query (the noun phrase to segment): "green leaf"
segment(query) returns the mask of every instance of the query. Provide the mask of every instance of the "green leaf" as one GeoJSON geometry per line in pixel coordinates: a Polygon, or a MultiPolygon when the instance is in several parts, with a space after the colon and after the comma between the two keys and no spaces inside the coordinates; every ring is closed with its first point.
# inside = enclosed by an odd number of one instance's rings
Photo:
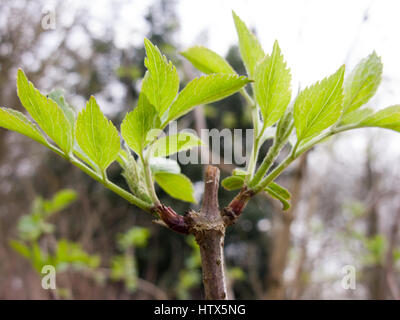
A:
{"type": "Polygon", "coordinates": [[[111,267],[110,278],[115,281],[124,281],[125,289],[128,292],[134,292],[137,288],[137,284],[138,278],[137,274],[138,272],[137,268],[136,261],[132,256],[128,254],[118,255],[112,257],[111,262],[111,267]]]}
{"type": "Polygon", "coordinates": [[[249,31],[249,30],[243,21],[232,11],[233,17],[239,40],[239,46],[240,52],[248,73],[249,77],[254,77],[255,70],[257,65],[265,56],[265,54],[259,42],[253,33],[249,31]]]}
{"type": "Polygon", "coordinates": [[[79,243],[75,243],[64,239],[61,239],[57,244],[55,255],[53,257],[56,268],[75,267],[84,267],[95,268],[99,266],[100,261],[100,257],[96,255],[90,255],[83,249],[79,243]]]}
{"type": "Polygon", "coordinates": [[[155,174],[155,179],[159,186],[168,194],[172,197],[181,200],[188,202],[196,203],[194,196],[194,190],[193,186],[191,182],[185,175],[181,174],[176,174],[163,172],[159,172],[155,174]]]}
{"type": "Polygon", "coordinates": [[[254,85],[256,98],[264,118],[264,126],[270,126],[280,119],[284,113],[291,99],[291,76],[290,71],[287,67],[277,41],[275,41],[271,56],[267,55],[259,64],[255,72],[255,83],[254,85]]]}
{"type": "Polygon", "coordinates": [[[19,68],[17,79],[17,92],[22,104],[32,117],[49,137],[67,154],[71,151],[73,144],[73,137],[71,125],[63,111],[57,104],[57,103],[40,93],[26,77],[23,71],[19,68]]]}
{"type": "Polygon", "coordinates": [[[143,81],[142,88],[143,93],[145,94],[150,102],[155,108],[160,116],[167,110],[178,93],[179,87],[179,78],[178,73],[174,65],[166,57],[161,54],[160,50],[147,39],[145,39],[145,47],[147,55],[145,59],[145,65],[148,70],[143,81]]]}
{"type": "Polygon", "coordinates": [[[28,246],[23,243],[23,242],[15,240],[10,240],[10,245],[14,251],[15,251],[25,258],[30,260],[31,252],[28,246]]]}
{"type": "Polygon", "coordinates": [[[381,81],[382,71],[383,66],[381,62],[381,58],[374,52],[365,58],[357,65],[346,79],[344,83],[344,115],[357,109],[369,101],[370,99],[375,93],[381,81]]]}
{"type": "Polygon", "coordinates": [[[359,124],[360,127],[377,127],[389,129],[400,132],[400,105],[394,105],[396,106],[391,106],[381,110],[363,119],[359,124]]]}
{"type": "Polygon", "coordinates": [[[182,171],[181,170],[179,165],[176,160],[159,157],[151,157],[149,163],[150,161],[150,168],[152,173],[154,174],[160,172],[164,172],[169,173],[178,174],[182,171]]]}
{"type": "Polygon", "coordinates": [[[73,152],[77,157],[85,162],[97,171],[99,171],[100,170],[96,163],[91,159],[89,157],[82,149],[76,141],[75,142],[73,149],[73,152]]]}
{"type": "Polygon", "coordinates": [[[155,141],[155,142],[152,146],[152,152],[153,156],[158,157],[165,157],[176,153],[185,150],[191,149],[192,147],[199,146],[203,144],[201,140],[196,135],[189,133],[184,132],[168,136],[165,136],[155,141]]]}
{"type": "Polygon", "coordinates": [[[276,189],[270,187],[270,184],[265,190],[270,196],[278,200],[282,203],[283,209],[285,211],[289,209],[290,207],[290,203],[286,200],[289,199],[285,197],[287,196],[284,192],[283,194],[281,193],[276,189]]]}
{"type": "Polygon", "coordinates": [[[34,241],[38,239],[43,233],[51,233],[55,226],[51,225],[44,221],[44,219],[41,214],[28,214],[30,215],[25,215],[21,217],[18,221],[17,227],[18,231],[18,238],[28,241],[34,241]]]}
{"type": "Polygon", "coordinates": [[[189,112],[194,106],[215,102],[233,94],[251,81],[246,78],[247,77],[228,74],[212,74],[197,78],[188,83],[188,84],[180,93],[170,108],[168,115],[168,120],[163,124],[166,124],[175,119],[189,112]]]}
{"type": "Polygon", "coordinates": [[[10,130],[15,131],[28,137],[46,146],[48,145],[46,138],[42,134],[35,124],[30,121],[27,117],[18,111],[6,108],[0,108],[0,127],[10,130]]]}
{"type": "Polygon", "coordinates": [[[120,139],[117,130],[110,120],[105,117],[101,111],[94,97],[92,96],[83,110],[78,115],[76,126],[76,138],[79,145],[88,157],[103,171],[117,158],[120,148],[120,139]]]}
{"type": "Polygon", "coordinates": [[[344,66],[341,66],[336,73],[309,87],[302,91],[298,96],[294,105],[294,118],[298,141],[306,139],[310,139],[329,127],[335,123],[340,116],[342,110],[343,92],[342,88],[344,71],[344,66]]]}
{"type": "Polygon", "coordinates": [[[369,108],[361,108],[363,109],[358,109],[350,112],[343,115],[341,119],[340,124],[341,125],[355,124],[360,122],[367,117],[372,114],[373,114],[373,110],[369,108]]]}
{"type": "Polygon", "coordinates": [[[230,191],[234,190],[239,189],[244,185],[244,176],[230,176],[222,180],[221,184],[225,189],[230,191]]]}
{"type": "Polygon", "coordinates": [[[130,151],[126,151],[121,148],[119,156],[117,160],[123,169],[122,174],[126,181],[131,192],[138,197],[146,202],[151,203],[151,200],[148,194],[147,188],[145,182],[144,174],[140,167],[134,158],[130,151]]]}
{"type": "Polygon", "coordinates": [[[119,247],[123,250],[126,250],[131,247],[146,247],[150,236],[150,231],[148,228],[140,227],[133,227],[126,232],[118,235],[118,243],[119,247]]]}
{"type": "Polygon", "coordinates": [[[291,195],[289,191],[285,188],[274,182],[271,182],[267,187],[266,189],[270,190],[277,194],[278,194],[284,199],[289,200],[291,197],[291,195]]]}
{"type": "Polygon", "coordinates": [[[190,48],[185,51],[181,52],[181,55],[191,62],[197,69],[206,74],[219,73],[235,74],[236,73],[227,61],[222,57],[213,51],[205,47],[201,46],[195,46],[190,48]]]}
{"type": "Polygon", "coordinates": [[[64,96],[64,91],[61,89],[55,89],[48,94],[48,98],[49,98],[56,102],[58,106],[62,109],[64,113],[71,125],[72,129],[74,129],[77,114],[75,108],[67,103],[64,96]]]}
{"type": "Polygon", "coordinates": [[[138,154],[141,155],[144,149],[150,142],[156,138],[155,136],[149,135],[151,130],[159,128],[160,124],[160,119],[155,108],[150,103],[145,94],[142,92],[139,97],[138,105],[134,110],[127,114],[121,125],[121,134],[128,146],[138,154]]]}
{"type": "MultiPolygon", "coordinates": [[[[283,115],[278,122],[276,126],[271,128],[276,128],[275,132],[272,129],[271,136],[274,132],[275,133],[275,137],[277,142],[275,143],[284,144],[289,140],[294,127],[293,112],[293,106],[291,106],[287,108],[286,109],[283,115]]],[[[271,130],[270,126],[266,131],[269,129],[271,130]]],[[[266,134],[265,132],[264,135],[266,134]]]]}
{"type": "Polygon", "coordinates": [[[50,258],[48,254],[43,250],[42,250],[37,242],[34,242],[31,247],[31,254],[29,259],[31,263],[36,270],[36,271],[40,273],[42,269],[43,266],[49,262],[50,262],[50,258]]]}
{"type": "Polygon", "coordinates": [[[50,214],[62,210],[67,207],[75,201],[77,197],[77,193],[74,190],[70,189],[65,189],[58,192],[57,193],[51,200],[48,200],[44,201],[43,206],[44,210],[46,214],[50,214]]]}
{"type": "Polygon", "coordinates": [[[239,168],[235,168],[232,173],[233,176],[242,176],[244,177],[248,175],[248,172],[245,170],[239,168]]]}

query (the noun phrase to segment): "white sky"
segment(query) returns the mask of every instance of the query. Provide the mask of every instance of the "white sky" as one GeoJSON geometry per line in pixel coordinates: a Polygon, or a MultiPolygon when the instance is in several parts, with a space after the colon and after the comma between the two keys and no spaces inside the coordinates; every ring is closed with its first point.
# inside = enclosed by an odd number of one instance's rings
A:
{"type": "Polygon", "coordinates": [[[258,37],[266,52],[271,52],[274,39],[278,40],[293,75],[293,89],[296,93],[299,84],[304,87],[334,72],[345,61],[351,69],[361,58],[375,50],[382,57],[384,64],[384,78],[392,80],[379,101],[385,105],[400,102],[400,90],[392,92],[395,80],[397,86],[400,79],[400,41],[399,37],[400,23],[399,17],[400,1],[342,0],[244,0],[201,0],[180,0],[178,7],[181,30],[181,41],[188,46],[196,44],[200,33],[208,30],[208,40],[206,45],[220,54],[226,54],[228,47],[237,41],[231,14],[233,8],[248,26],[255,29],[258,37]],[[363,18],[367,10],[369,19],[363,24],[363,18]]]}
{"type": "MultiPolygon", "coordinates": [[[[230,45],[238,42],[231,13],[232,8],[250,28],[254,29],[265,51],[271,52],[274,40],[278,41],[292,73],[292,86],[294,95],[299,87],[303,88],[334,72],[341,64],[346,63],[347,73],[361,59],[375,50],[381,57],[384,65],[382,84],[376,95],[369,103],[370,108],[378,109],[400,103],[400,21],[399,17],[400,1],[379,0],[268,0],[180,0],[178,7],[180,22],[180,41],[184,47],[196,44],[204,38],[201,34],[207,33],[206,43],[201,43],[224,56],[230,45]],[[363,22],[366,12],[369,19],[363,22]]],[[[397,162],[400,156],[400,137],[398,133],[378,129],[373,131],[369,129],[341,135],[345,143],[335,145],[337,152],[343,155],[348,154],[350,161],[361,161],[365,155],[364,151],[372,133],[379,146],[379,159],[387,164],[397,162]]],[[[315,154],[316,162],[321,159],[315,154]]]]}
{"type": "MultiPolygon", "coordinates": [[[[237,43],[237,38],[231,14],[233,8],[251,29],[255,29],[259,39],[267,53],[271,51],[274,40],[278,40],[283,53],[292,73],[294,94],[298,91],[299,86],[304,87],[336,71],[339,66],[345,62],[349,70],[361,59],[369,54],[374,50],[382,57],[384,65],[384,83],[372,105],[379,108],[400,102],[400,68],[400,41],[399,37],[400,23],[399,15],[400,9],[400,1],[395,0],[202,0],[177,0],[177,6],[180,28],[178,41],[183,48],[197,44],[203,44],[222,55],[226,54],[230,45],[237,43]],[[368,20],[362,23],[365,12],[368,12],[368,20]]],[[[126,3],[115,0],[97,0],[95,6],[90,2],[69,2],[88,8],[88,14],[92,16],[90,28],[101,32],[107,19],[112,19],[114,27],[117,31],[115,41],[121,48],[132,42],[139,45],[147,32],[143,17],[152,1],[137,0],[126,3]],[[120,10],[114,13],[109,9],[114,5],[121,4],[120,10]]]]}

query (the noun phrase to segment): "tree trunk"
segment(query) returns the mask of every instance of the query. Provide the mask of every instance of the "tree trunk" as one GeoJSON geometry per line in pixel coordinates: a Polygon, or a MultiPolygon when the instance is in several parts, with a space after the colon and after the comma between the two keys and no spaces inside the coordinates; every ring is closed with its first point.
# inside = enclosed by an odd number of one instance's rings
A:
{"type": "MultiPolygon", "coordinates": [[[[154,212],[160,216],[163,224],[175,231],[182,234],[193,234],[200,248],[202,264],[203,283],[205,288],[205,299],[222,300],[228,299],[225,279],[224,258],[223,251],[226,223],[223,218],[224,210],[220,212],[218,204],[219,169],[210,165],[206,169],[204,181],[205,185],[203,200],[200,212],[190,211],[186,212],[184,216],[179,215],[171,208],[160,204],[154,207],[154,212]]],[[[236,207],[244,208],[244,204],[240,204],[232,209],[229,207],[228,211],[234,214],[239,214],[236,207]]],[[[234,200],[235,205],[239,200],[234,200]]]]}
{"type": "Polygon", "coordinates": [[[221,300],[228,300],[225,276],[224,257],[223,252],[225,232],[226,228],[236,222],[247,203],[254,194],[253,190],[243,187],[237,196],[231,202],[228,206],[220,210],[218,203],[219,175],[219,168],[210,165],[206,168],[204,181],[205,185],[202,207],[199,212],[191,211],[186,212],[183,216],[176,213],[173,209],[162,204],[158,204],[152,208],[153,212],[161,218],[155,222],[160,223],[181,234],[193,234],[200,248],[202,264],[203,281],[206,299],[221,300]]]}
{"type": "Polygon", "coordinates": [[[227,293],[225,277],[224,257],[223,252],[225,232],[225,228],[223,220],[220,214],[218,203],[219,173],[219,169],[212,166],[208,166],[205,173],[205,186],[202,207],[199,213],[191,215],[192,223],[190,223],[197,242],[200,247],[202,266],[203,281],[206,299],[221,300],[227,299],[227,293]]]}

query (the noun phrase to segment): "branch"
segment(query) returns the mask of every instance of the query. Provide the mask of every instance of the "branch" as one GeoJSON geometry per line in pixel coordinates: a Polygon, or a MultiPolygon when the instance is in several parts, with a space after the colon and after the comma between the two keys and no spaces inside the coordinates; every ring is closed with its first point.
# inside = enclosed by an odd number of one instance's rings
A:
{"type": "Polygon", "coordinates": [[[151,204],[148,203],[140,199],[131,193],[123,189],[102,176],[80,161],[72,155],[67,157],[61,150],[54,146],[49,143],[47,146],[48,148],[68,161],[72,164],[80,169],[94,179],[104,185],[104,186],[132,204],[143,210],[147,212],[152,212],[151,208],[151,204]]]}
{"type": "Polygon", "coordinates": [[[158,215],[159,215],[163,222],[172,230],[178,233],[185,234],[189,234],[189,226],[186,220],[185,221],[185,217],[178,214],[170,207],[166,206],[162,204],[159,204],[154,207],[153,207],[152,211],[158,215]]]}
{"type": "Polygon", "coordinates": [[[218,200],[218,193],[220,172],[218,168],[209,165],[206,169],[205,174],[205,183],[202,207],[198,214],[194,213],[187,215],[187,219],[191,224],[191,231],[195,236],[196,240],[199,245],[202,263],[202,268],[203,282],[205,290],[206,299],[221,300],[227,299],[227,291],[225,279],[225,271],[223,249],[224,244],[225,228],[224,223],[219,211],[218,200]]]}
{"type": "Polygon", "coordinates": [[[256,194],[254,190],[250,189],[246,186],[244,186],[238,194],[230,203],[227,207],[223,208],[221,212],[221,217],[222,215],[225,225],[228,226],[234,224],[239,217],[250,199],[256,194]]]}
{"type": "Polygon", "coordinates": [[[205,174],[205,182],[204,180],[205,185],[202,206],[201,211],[204,217],[208,220],[214,220],[219,217],[218,196],[219,180],[220,174],[218,168],[213,166],[207,166],[205,174]]]}

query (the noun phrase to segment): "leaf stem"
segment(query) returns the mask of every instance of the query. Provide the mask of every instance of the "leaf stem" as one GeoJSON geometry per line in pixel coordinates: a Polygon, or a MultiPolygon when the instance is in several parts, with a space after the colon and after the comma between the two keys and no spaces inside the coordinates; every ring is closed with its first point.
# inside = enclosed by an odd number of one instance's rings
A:
{"type": "Polygon", "coordinates": [[[147,212],[151,213],[152,205],[138,198],[129,192],[123,189],[110,181],[106,178],[96,172],[73,156],[69,155],[65,155],[61,150],[54,146],[48,143],[47,147],[70,162],[72,164],[80,169],[87,174],[92,178],[97,181],[103,184],[104,186],[120,196],[132,204],[147,212]]]}
{"type": "Polygon", "coordinates": [[[240,91],[241,94],[245,99],[248,105],[248,106],[253,107],[255,107],[255,104],[253,100],[245,88],[242,88],[240,91]]]}
{"type": "Polygon", "coordinates": [[[145,180],[147,188],[150,194],[150,196],[153,202],[154,206],[156,206],[160,205],[160,202],[156,193],[152,176],[151,169],[149,163],[149,158],[150,152],[149,152],[144,157],[142,153],[140,156],[143,166],[144,170],[145,180]]]}
{"type": "Polygon", "coordinates": [[[251,189],[256,193],[257,193],[263,190],[274,180],[281,174],[283,170],[287,168],[297,157],[292,153],[282,162],[273,170],[268,174],[266,178],[265,178],[260,182],[253,188],[251,189]]]}
{"type": "Polygon", "coordinates": [[[252,178],[256,167],[258,157],[259,147],[260,138],[259,131],[259,121],[258,110],[257,106],[254,106],[251,111],[252,115],[252,119],[254,128],[253,141],[253,145],[247,170],[248,176],[247,174],[246,181],[247,181],[252,178]]]}
{"type": "Polygon", "coordinates": [[[251,181],[250,180],[249,187],[251,187],[257,185],[267,172],[270,168],[278,155],[280,150],[281,150],[281,146],[275,139],[273,144],[269,149],[262,163],[251,181]]]}
{"type": "Polygon", "coordinates": [[[331,136],[338,133],[349,130],[358,128],[358,124],[352,124],[348,125],[336,127],[333,127],[329,130],[306,143],[300,148],[296,150],[295,154],[296,158],[301,154],[313,147],[314,145],[331,136]]]}
{"type": "Polygon", "coordinates": [[[278,177],[284,169],[285,169],[297,158],[303,153],[308,150],[316,144],[329,137],[337,133],[357,128],[357,124],[351,124],[351,125],[336,127],[329,130],[323,134],[308,142],[298,149],[295,147],[287,158],[279,165],[265,178],[255,186],[252,190],[257,193],[264,189],[270,183],[278,177]]]}

